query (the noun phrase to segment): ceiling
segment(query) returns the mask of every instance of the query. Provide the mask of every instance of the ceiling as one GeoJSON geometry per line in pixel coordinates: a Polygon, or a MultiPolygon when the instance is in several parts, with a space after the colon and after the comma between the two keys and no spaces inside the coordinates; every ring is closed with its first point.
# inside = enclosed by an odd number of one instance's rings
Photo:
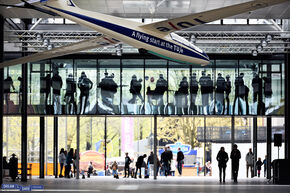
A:
{"type": "MultiPolygon", "coordinates": [[[[195,13],[241,3],[249,1],[250,0],[74,0],[75,3],[81,8],[89,10],[108,14],[128,18],[172,18],[187,15],[191,13],[195,13]]],[[[255,11],[238,15],[231,18],[241,18],[248,19],[246,18],[261,19],[290,19],[290,1],[285,3],[255,11]]],[[[0,7],[0,14],[7,18],[33,18],[52,17],[33,10],[14,8],[7,9],[4,7],[0,7]]],[[[16,4],[22,2],[19,0],[0,0],[0,3],[5,4],[16,4]]]]}

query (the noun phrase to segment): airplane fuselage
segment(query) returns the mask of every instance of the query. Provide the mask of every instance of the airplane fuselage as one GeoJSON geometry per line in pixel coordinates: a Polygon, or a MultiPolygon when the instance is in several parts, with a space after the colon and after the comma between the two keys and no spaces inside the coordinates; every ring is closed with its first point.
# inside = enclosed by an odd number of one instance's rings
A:
{"type": "MultiPolygon", "coordinates": [[[[93,29],[101,33],[103,33],[115,39],[130,45],[139,49],[145,49],[150,53],[158,56],[164,58],[174,61],[182,63],[191,64],[196,64],[207,65],[209,62],[209,58],[203,51],[196,47],[189,44],[184,38],[182,42],[172,38],[173,36],[169,35],[164,36],[153,31],[147,30],[142,28],[142,23],[135,22],[112,16],[90,11],[84,10],[77,7],[69,3],[72,1],[49,1],[42,4],[43,8],[47,9],[58,14],[63,17],[76,22],[76,23],[84,25],[93,29]]],[[[174,37],[178,36],[174,34],[174,37]]]]}

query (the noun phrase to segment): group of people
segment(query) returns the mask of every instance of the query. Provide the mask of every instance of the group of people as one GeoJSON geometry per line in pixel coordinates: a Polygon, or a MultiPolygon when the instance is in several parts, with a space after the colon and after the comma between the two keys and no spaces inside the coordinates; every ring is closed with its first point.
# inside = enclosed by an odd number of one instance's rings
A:
{"type": "MultiPolygon", "coordinates": [[[[226,152],[224,147],[221,147],[219,152],[218,153],[216,158],[218,162],[219,172],[219,177],[220,183],[225,183],[226,171],[227,163],[229,159],[227,152],[226,152]]],[[[232,171],[234,182],[237,183],[238,174],[239,168],[239,161],[241,158],[241,154],[236,144],[234,144],[230,156],[231,161],[232,159],[232,171]]],[[[254,175],[254,166],[255,160],[254,155],[251,148],[250,147],[249,151],[246,156],[246,166],[247,170],[246,175],[248,179],[249,168],[250,170],[251,176],[253,179],[254,175]]],[[[256,160],[256,168],[258,176],[259,177],[260,177],[262,165],[264,165],[264,176],[266,175],[267,165],[267,161],[266,157],[263,163],[259,157],[257,162],[256,160]]]]}
{"type": "Polygon", "coordinates": [[[65,177],[66,178],[70,178],[74,176],[75,178],[76,170],[76,166],[77,154],[77,150],[73,151],[75,150],[72,148],[67,152],[67,151],[63,149],[65,148],[61,148],[58,158],[59,158],[60,170],[59,176],[60,178],[65,177]],[[64,169],[64,177],[63,175],[63,167],[64,169]]]}
{"type": "Polygon", "coordinates": [[[9,175],[13,181],[13,183],[16,179],[18,175],[18,160],[17,156],[13,153],[11,156],[11,158],[10,158],[8,163],[7,161],[7,157],[4,156],[3,159],[3,169],[5,170],[9,170],[9,175]]]}
{"type": "MultiPolygon", "coordinates": [[[[65,107],[65,114],[84,114],[85,111],[88,104],[89,92],[92,89],[93,85],[92,81],[88,78],[84,71],[79,78],[77,83],[71,73],[70,73],[66,79],[66,84],[64,100],[66,104],[65,107]],[[77,110],[77,106],[75,98],[77,86],[80,90],[79,102],[79,110],[77,110]]],[[[50,74],[48,74],[44,77],[40,77],[40,91],[45,97],[45,101],[46,111],[48,108],[48,101],[51,91],[51,87],[53,91],[53,100],[54,114],[62,114],[61,95],[61,91],[63,84],[63,82],[58,70],[54,70],[52,78],[50,74]]]]}

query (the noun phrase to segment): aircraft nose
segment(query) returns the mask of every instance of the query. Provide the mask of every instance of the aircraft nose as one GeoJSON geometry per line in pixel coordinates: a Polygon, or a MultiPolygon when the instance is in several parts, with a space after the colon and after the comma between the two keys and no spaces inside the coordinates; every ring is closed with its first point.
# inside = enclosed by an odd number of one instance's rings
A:
{"type": "Polygon", "coordinates": [[[206,65],[210,63],[210,59],[208,55],[204,52],[202,52],[202,54],[204,57],[204,65],[206,65]]]}

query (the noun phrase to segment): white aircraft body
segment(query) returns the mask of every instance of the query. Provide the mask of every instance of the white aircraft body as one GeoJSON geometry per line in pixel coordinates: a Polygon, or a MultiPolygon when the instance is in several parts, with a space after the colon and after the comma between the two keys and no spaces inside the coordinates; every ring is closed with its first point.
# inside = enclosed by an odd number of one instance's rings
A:
{"type": "MultiPolygon", "coordinates": [[[[104,34],[92,39],[83,41],[66,46],[34,54],[24,57],[0,63],[1,68],[17,64],[27,63],[74,53],[81,51],[99,47],[123,43],[130,45],[137,48],[143,52],[147,52],[170,60],[186,64],[194,64],[207,65],[209,62],[209,58],[206,53],[185,39],[172,32],[181,30],[231,16],[269,6],[289,1],[290,0],[256,0],[213,10],[193,14],[150,24],[144,24],[128,20],[121,18],[81,9],[71,0],[40,0],[37,2],[34,1],[30,2],[38,9],[51,12],[97,31],[104,34]]],[[[23,4],[31,5],[28,1],[23,4]]]]}

